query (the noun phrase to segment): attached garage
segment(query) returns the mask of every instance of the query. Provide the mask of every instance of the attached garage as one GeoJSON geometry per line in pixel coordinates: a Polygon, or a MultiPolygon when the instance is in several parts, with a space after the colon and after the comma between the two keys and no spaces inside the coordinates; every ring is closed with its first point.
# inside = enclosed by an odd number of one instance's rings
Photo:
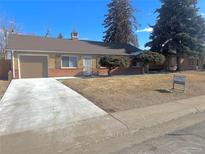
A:
{"type": "Polygon", "coordinates": [[[37,55],[19,55],[19,77],[22,78],[37,78],[48,77],[48,58],[47,56],[37,55]]]}

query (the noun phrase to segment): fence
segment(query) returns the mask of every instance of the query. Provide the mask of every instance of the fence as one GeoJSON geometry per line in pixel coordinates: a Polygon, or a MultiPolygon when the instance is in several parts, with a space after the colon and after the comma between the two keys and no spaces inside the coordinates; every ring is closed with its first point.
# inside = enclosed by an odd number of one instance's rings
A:
{"type": "Polygon", "coordinates": [[[0,79],[8,79],[8,73],[10,69],[11,71],[11,60],[0,59],[0,79]]]}

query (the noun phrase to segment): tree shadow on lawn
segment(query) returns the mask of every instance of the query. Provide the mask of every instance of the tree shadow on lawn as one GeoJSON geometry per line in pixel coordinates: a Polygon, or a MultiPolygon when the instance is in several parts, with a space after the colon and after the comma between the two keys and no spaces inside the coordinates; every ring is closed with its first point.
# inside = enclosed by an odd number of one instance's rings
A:
{"type": "Polygon", "coordinates": [[[156,89],[155,91],[162,93],[172,93],[175,92],[171,89],[156,89]]]}
{"type": "Polygon", "coordinates": [[[177,92],[178,93],[184,93],[185,91],[181,89],[156,89],[155,91],[159,92],[160,93],[168,93],[166,94],[171,93],[169,94],[177,92]]]}

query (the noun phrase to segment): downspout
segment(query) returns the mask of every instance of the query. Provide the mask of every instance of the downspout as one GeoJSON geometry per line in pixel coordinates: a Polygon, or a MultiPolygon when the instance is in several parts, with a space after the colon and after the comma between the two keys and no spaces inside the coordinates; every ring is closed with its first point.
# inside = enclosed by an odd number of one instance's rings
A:
{"type": "Polygon", "coordinates": [[[14,51],[12,49],[11,53],[12,51],[11,55],[12,53],[12,72],[13,74],[12,73],[14,79],[15,77],[15,71],[14,58],[14,51]]]}

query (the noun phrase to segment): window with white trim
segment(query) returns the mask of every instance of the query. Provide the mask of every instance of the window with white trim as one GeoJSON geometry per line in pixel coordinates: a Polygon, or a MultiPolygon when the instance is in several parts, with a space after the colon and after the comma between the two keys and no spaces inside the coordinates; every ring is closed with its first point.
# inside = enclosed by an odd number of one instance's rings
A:
{"type": "Polygon", "coordinates": [[[77,56],[61,56],[61,67],[64,68],[76,68],[77,66],[78,60],[77,56]]]}

